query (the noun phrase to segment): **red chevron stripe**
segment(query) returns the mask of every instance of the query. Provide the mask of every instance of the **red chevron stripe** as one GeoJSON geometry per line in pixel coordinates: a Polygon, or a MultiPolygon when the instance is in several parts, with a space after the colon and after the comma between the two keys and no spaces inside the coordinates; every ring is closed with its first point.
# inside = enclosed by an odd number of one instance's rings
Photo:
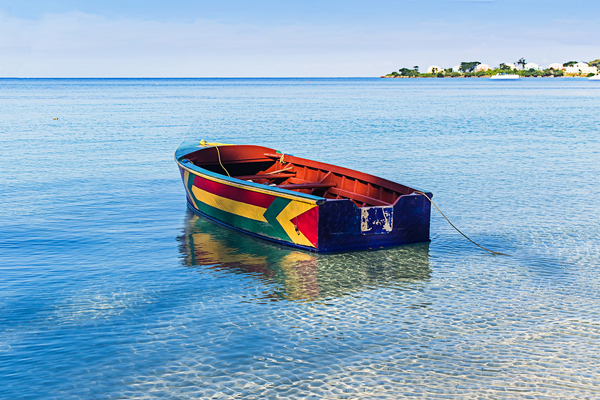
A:
{"type": "Polygon", "coordinates": [[[265,208],[269,207],[276,197],[261,193],[251,191],[219,183],[197,176],[195,176],[194,182],[194,186],[213,194],[233,200],[260,207],[265,208]]]}
{"type": "Polygon", "coordinates": [[[318,242],[318,211],[319,207],[315,207],[295,217],[291,221],[304,236],[316,247],[318,242]]]}

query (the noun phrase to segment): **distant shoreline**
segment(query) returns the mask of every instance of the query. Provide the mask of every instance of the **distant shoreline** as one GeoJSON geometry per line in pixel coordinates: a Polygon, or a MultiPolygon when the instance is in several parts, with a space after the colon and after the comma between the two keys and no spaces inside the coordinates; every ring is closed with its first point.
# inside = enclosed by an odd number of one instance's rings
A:
{"type": "MultiPolygon", "coordinates": [[[[481,79],[490,78],[489,74],[482,76],[455,76],[457,77],[447,76],[440,77],[434,76],[380,76],[380,78],[405,79],[437,79],[441,78],[454,79],[459,79],[463,78],[470,79],[477,78],[481,79]]],[[[587,76],[566,76],[539,76],[533,77],[519,76],[523,79],[528,78],[536,79],[543,78],[572,78],[587,79],[587,76]]]]}
{"type": "Polygon", "coordinates": [[[593,60],[588,63],[584,62],[571,61],[564,63],[555,63],[551,64],[546,68],[541,68],[538,64],[532,63],[527,63],[525,59],[521,58],[516,64],[504,63],[495,68],[477,61],[463,62],[452,68],[442,68],[434,65],[427,67],[427,72],[421,73],[418,66],[410,68],[405,67],[379,77],[382,78],[427,78],[432,77],[443,78],[448,77],[453,78],[490,77],[500,75],[499,79],[504,75],[515,75],[522,78],[531,77],[576,77],[589,78],[598,74],[600,65],[600,59],[593,60]],[[517,68],[518,65],[522,65],[522,68],[517,68]]]}

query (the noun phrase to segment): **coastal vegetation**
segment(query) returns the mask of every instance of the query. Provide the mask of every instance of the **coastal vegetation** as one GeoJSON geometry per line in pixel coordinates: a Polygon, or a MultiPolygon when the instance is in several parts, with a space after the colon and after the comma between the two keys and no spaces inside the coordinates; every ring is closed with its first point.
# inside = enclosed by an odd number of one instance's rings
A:
{"type": "Polygon", "coordinates": [[[459,70],[460,71],[464,73],[470,73],[474,72],[475,68],[479,65],[482,64],[478,61],[473,61],[471,62],[461,62],[459,70]]]}
{"type": "Polygon", "coordinates": [[[591,61],[588,63],[590,66],[594,66],[600,68],[600,59],[596,59],[596,60],[591,61]]]}
{"type": "MultiPolygon", "coordinates": [[[[432,78],[489,77],[498,74],[513,74],[522,77],[549,77],[580,76],[584,77],[596,75],[592,73],[581,71],[578,73],[572,73],[567,69],[582,64],[577,61],[569,61],[562,64],[553,64],[549,67],[544,69],[540,68],[535,64],[529,64],[525,58],[520,58],[515,64],[507,63],[501,63],[498,67],[492,68],[478,61],[465,61],[453,68],[430,67],[427,72],[421,73],[418,66],[414,66],[411,68],[404,67],[380,77],[385,78],[432,78]]],[[[584,64],[590,67],[596,67],[600,68],[600,58],[584,64]]]]}

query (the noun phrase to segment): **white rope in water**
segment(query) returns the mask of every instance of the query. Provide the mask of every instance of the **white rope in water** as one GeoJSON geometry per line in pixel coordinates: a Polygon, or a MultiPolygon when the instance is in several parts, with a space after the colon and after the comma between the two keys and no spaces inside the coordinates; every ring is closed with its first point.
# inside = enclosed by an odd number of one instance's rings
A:
{"type": "Polygon", "coordinates": [[[456,227],[445,215],[439,208],[431,199],[428,195],[420,191],[416,191],[416,193],[421,194],[427,198],[430,202],[440,213],[454,229],[472,243],[484,250],[485,250],[493,254],[499,255],[503,255],[508,256],[508,254],[503,253],[491,250],[484,247],[478,244],[471,239],[456,227]]]}

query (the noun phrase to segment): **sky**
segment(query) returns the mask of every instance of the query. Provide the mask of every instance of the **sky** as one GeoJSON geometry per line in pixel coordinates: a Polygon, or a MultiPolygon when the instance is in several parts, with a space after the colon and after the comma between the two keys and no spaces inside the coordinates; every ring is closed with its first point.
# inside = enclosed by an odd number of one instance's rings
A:
{"type": "Polygon", "coordinates": [[[80,0],[0,0],[0,77],[370,77],[384,75],[400,68],[418,66],[423,73],[430,64],[450,68],[464,61],[477,61],[495,66],[503,62],[514,62],[521,58],[546,66],[552,62],[587,61],[600,58],[600,0],[582,0],[575,2],[551,0],[319,0],[290,1],[258,0],[249,1],[235,0],[204,1],[200,0],[141,1],[123,0],[86,1],[80,0]]]}

